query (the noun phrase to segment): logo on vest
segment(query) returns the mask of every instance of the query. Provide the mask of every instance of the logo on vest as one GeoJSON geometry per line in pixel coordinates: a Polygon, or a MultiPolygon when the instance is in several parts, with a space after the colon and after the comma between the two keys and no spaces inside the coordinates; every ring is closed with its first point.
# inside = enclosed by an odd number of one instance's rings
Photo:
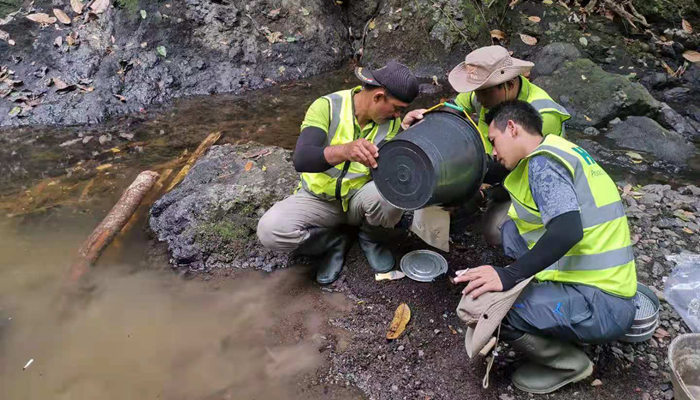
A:
{"type": "Polygon", "coordinates": [[[588,165],[592,165],[596,164],[596,162],[590,155],[587,151],[580,147],[576,147],[572,149],[572,150],[579,154],[584,160],[587,164],[588,165]]]}

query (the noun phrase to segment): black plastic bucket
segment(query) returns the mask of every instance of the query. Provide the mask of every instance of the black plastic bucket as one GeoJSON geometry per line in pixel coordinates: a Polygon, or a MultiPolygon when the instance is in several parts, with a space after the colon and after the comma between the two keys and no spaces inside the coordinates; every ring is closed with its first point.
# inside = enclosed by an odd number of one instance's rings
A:
{"type": "Polygon", "coordinates": [[[377,188],[383,198],[395,207],[405,210],[415,210],[431,205],[449,204],[458,201],[465,201],[479,189],[485,173],[487,159],[482,141],[476,128],[466,119],[447,111],[435,111],[425,115],[422,122],[414,125],[390,141],[384,143],[379,150],[378,167],[371,172],[377,188]]]}

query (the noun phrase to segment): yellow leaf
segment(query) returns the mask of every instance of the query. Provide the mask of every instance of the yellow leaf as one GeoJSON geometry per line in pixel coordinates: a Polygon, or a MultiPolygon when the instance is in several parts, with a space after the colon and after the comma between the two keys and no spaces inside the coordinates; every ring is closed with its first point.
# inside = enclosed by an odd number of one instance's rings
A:
{"type": "Polygon", "coordinates": [[[25,17],[35,22],[46,24],[52,24],[56,22],[56,18],[55,17],[51,17],[47,14],[43,13],[33,13],[35,14],[30,14],[25,17]]]}
{"type": "Polygon", "coordinates": [[[683,57],[687,60],[691,62],[696,63],[700,62],[700,53],[696,51],[690,50],[688,50],[683,53],[683,57]]]}
{"type": "Polygon", "coordinates": [[[74,12],[78,14],[82,14],[84,6],[84,4],[79,0],[71,0],[71,6],[74,12]]]}
{"type": "Polygon", "coordinates": [[[553,0],[544,0],[543,3],[543,4],[547,5],[551,5],[553,4],[553,0]]]}
{"type": "Polygon", "coordinates": [[[690,229],[686,227],[685,228],[684,226],[683,231],[689,234],[693,234],[695,232],[690,229]]]}
{"type": "Polygon", "coordinates": [[[661,61],[662,65],[666,71],[670,76],[675,76],[675,72],[665,61],[661,61]]]}
{"type": "Polygon", "coordinates": [[[531,16],[527,18],[532,22],[537,23],[541,22],[541,18],[537,16],[531,16]]]}
{"type": "Polygon", "coordinates": [[[591,118],[586,115],[584,115],[584,118],[589,122],[593,121],[592,120],[591,118]]]}
{"type": "Polygon", "coordinates": [[[521,1],[519,0],[511,0],[511,3],[510,1],[509,6],[511,10],[514,9],[515,5],[516,5],[521,1]]]}
{"type": "Polygon", "coordinates": [[[690,23],[684,19],[682,19],[682,26],[684,31],[688,33],[693,33],[693,29],[690,23]]]}
{"type": "Polygon", "coordinates": [[[526,44],[532,46],[533,46],[538,43],[537,39],[531,36],[524,34],[521,33],[520,36],[521,40],[526,44]]]}
{"type": "Polygon", "coordinates": [[[262,171],[266,171],[267,170],[267,166],[263,166],[262,169],[262,171]]]}
{"type": "Polygon", "coordinates": [[[109,164],[104,164],[97,167],[96,166],[96,170],[102,170],[110,168],[113,165],[108,163],[109,164]]]}
{"type": "Polygon", "coordinates": [[[636,160],[643,160],[643,157],[639,154],[635,152],[631,152],[631,151],[626,153],[631,159],[636,160]]]}
{"type": "Polygon", "coordinates": [[[376,20],[372,19],[369,24],[369,30],[371,30],[375,29],[376,25],[375,21],[376,20]]]}
{"type": "Polygon", "coordinates": [[[245,164],[244,169],[246,171],[250,171],[253,165],[254,164],[250,161],[245,164]]]}
{"type": "Polygon", "coordinates": [[[404,332],[405,328],[409,321],[411,316],[410,308],[404,302],[396,309],[395,314],[388,331],[386,337],[391,340],[396,339],[404,332]]]}
{"type": "Polygon", "coordinates": [[[111,148],[107,151],[114,153],[119,153],[121,151],[118,147],[114,147],[112,148],[111,148]]]}
{"type": "Polygon", "coordinates": [[[498,40],[504,40],[506,37],[505,33],[499,30],[495,30],[495,29],[490,31],[491,37],[498,40]]]}

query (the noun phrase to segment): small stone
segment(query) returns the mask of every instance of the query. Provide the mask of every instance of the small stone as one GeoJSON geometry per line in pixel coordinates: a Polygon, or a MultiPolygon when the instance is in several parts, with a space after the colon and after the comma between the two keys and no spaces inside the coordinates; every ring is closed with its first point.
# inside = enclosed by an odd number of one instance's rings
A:
{"type": "Polygon", "coordinates": [[[93,139],[93,136],[85,136],[82,141],[83,144],[87,144],[89,142],[93,139]]]}
{"type": "Polygon", "coordinates": [[[583,133],[588,136],[596,136],[600,134],[600,131],[594,127],[588,127],[584,129],[583,133]]]}
{"type": "Polygon", "coordinates": [[[392,385],[391,390],[394,392],[398,392],[399,389],[397,385],[392,385]]]}
{"type": "Polygon", "coordinates": [[[595,387],[600,386],[604,385],[603,384],[602,380],[596,379],[591,383],[591,386],[595,387]]]}
{"type": "Polygon", "coordinates": [[[435,329],[434,332],[434,334],[438,335],[439,334],[442,332],[438,329],[435,329]]]}
{"type": "Polygon", "coordinates": [[[500,400],[515,400],[514,397],[508,394],[501,394],[499,397],[500,400]]]}
{"type": "Polygon", "coordinates": [[[400,345],[397,349],[399,350],[397,351],[402,351],[406,348],[405,347],[404,345],[400,345]]]}
{"type": "Polygon", "coordinates": [[[580,39],[579,37],[579,42],[580,42],[583,47],[584,45],[584,47],[588,45],[588,39],[587,41],[586,37],[581,37],[580,39]]]}
{"type": "Polygon", "coordinates": [[[642,400],[652,400],[652,396],[648,393],[646,393],[646,392],[642,394],[642,400]]]}
{"type": "Polygon", "coordinates": [[[674,397],[674,392],[673,390],[669,390],[664,393],[664,398],[667,400],[672,400],[674,397]]]}
{"type": "Polygon", "coordinates": [[[655,362],[656,364],[657,360],[657,359],[655,355],[651,354],[649,354],[648,357],[651,362],[655,362]]]}
{"type": "Polygon", "coordinates": [[[419,350],[418,352],[418,356],[420,357],[424,357],[425,356],[425,352],[423,350],[419,350]]]}
{"type": "Polygon", "coordinates": [[[622,120],[618,117],[614,119],[609,122],[610,125],[615,125],[620,123],[621,121],[622,120]]]}
{"type": "Polygon", "coordinates": [[[620,349],[616,347],[612,347],[611,349],[613,352],[614,353],[621,356],[624,355],[623,351],[620,349]]]}
{"type": "Polygon", "coordinates": [[[650,365],[651,368],[655,370],[659,369],[658,368],[658,364],[654,363],[656,362],[651,362],[650,365]]]}
{"type": "Polygon", "coordinates": [[[111,135],[107,134],[105,135],[101,135],[99,138],[99,142],[102,146],[103,145],[108,142],[111,141],[112,138],[111,135]]]}

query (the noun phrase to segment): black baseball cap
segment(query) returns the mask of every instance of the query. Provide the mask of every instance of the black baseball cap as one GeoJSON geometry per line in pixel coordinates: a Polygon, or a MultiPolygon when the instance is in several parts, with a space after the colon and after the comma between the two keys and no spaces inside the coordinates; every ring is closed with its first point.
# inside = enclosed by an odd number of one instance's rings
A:
{"type": "Polygon", "coordinates": [[[362,67],[355,68],[355,76],[365,84],[383,87],[389,91],[391,95],[406,103],[410,103],[419,95],[419,85],[418,80],[408,67],[395,61],[390,61],[383,67],[378,69],[372,70],[362,67]]]}

